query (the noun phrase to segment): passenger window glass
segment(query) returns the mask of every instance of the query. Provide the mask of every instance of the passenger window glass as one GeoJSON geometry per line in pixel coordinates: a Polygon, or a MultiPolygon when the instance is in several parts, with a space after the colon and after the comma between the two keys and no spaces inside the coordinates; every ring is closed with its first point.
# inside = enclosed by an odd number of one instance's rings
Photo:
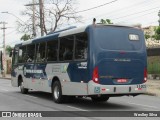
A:
{"type": "Polygon", "coordinates": [[[72,60],[73,58],[73,50],[74,40],[74,36],[70,36],[66,37],[60,38],[60,43],[59,58],[60,61],[68,60],[72,60]]]}
{"type": "Polygon", "coordinates": [[[87,45],[88,47],[87,43],[88,45],[87,34],[85,33],[80,33],[82,34],[77,34],[76,36],[75,51],[75,59],[87,59],[87,48],[88,50],[87,45]]]}
{"type": "Polygon", "coordinates": [[[57,61],[58,45],[58,40],[54,40],[52,41],[48,41],[47,44],[47,61],[57,61]]]}
{"type": "Polygon", "coordinates": [[[25,57],[25,61],[28,62],[34,62],[34,57],[35,49],[35,45],[28,45],[27,48],[26,56],[25,57]]]}
{"type": "Polygon", "coordinates": [[[45,56],[46,43],[40,43],[36,45],[36,52],[37,50],[36,57],[36,62],[45,62],[46,61],[45,56]]]}
{"type": "Polygon", "coordinates": [[[16,48],[15,47],[14,51],[13,55],[14,53],[13,58],[14,56],[13,60],[13,64],[17,64],[18,62],[18,48],[16,48]]]}
{"type": "Polygon", "coordinates": [[[23,46],[19,48],[18,55],[18,62],[21,63],[25,63],[26,51],[26,46],[23,46]]]}

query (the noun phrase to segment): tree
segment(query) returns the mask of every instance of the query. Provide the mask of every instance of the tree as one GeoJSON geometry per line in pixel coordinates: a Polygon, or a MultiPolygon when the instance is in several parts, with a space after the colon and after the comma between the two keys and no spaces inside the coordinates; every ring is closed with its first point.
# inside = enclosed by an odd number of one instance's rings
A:
{"type": "Polygon", "coordinates": [[[12,51],[12,47],[8,45],[7,44],[6,49],[7,54],[8,54],[12,51]]]}
{"type": "Polygon", "coordinates": [[[146,32],[145,35],[145,39],[147,40],[152,37],[148,34],[146,32]]]}
{"type": "Polygon", "coordinates": [[[24,34],[21,38],[20,40],[26,41],[30,39],[31,39],[30,35],[24,34]]]}
{"type": "MultiPolygon", "coordinates": [[[[75,0],[45,0],[44,7],[43,15],[44,20],[43,18],[44,23],[43,27],[45,34],[46,34],[51,31],[55,31],[56,29],[61,27],[65,25],[66,25],[66,23],[75,21],[78,22],[79,22],[81,17],[76,14],[76,11],[75,0]]],[[[31,37],[33,32],[32,27],[32,20],[33,10],[32,6],[28,6],[25,11],[22,12],[23,17],[24,16],[28,16],[28,20],[24,23],[18,21],[18,31],[21,32],[29,34],[31,37]]],[[[35,18],[36,22],[35,28],[36,26],[36,32],[40,33],[40,24],[39,20],[40,16],[39,11],[39,6],[35,5],[36,6],[35,13],[35,18]]],[[[35,1],[38,3],[39,1],[40,0],[35,1]]]]}
{"type": "Polygon", "coordinates": [[[154,37],[159,43],[160,39],[160,26],[155,29],[155,33],[154,37]]]}
{"type": "Polygon", "coordinates": [[[99,21],[103,24],[113,24],[110,19],[105,19],[107,20],[102,19],[99,21]]]}

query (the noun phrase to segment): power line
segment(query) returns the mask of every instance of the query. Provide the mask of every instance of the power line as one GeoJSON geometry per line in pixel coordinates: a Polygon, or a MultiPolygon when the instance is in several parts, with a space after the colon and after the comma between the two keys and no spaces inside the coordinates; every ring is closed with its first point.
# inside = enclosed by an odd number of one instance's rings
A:
{"type": "MultiPolygon", "coordinates": [[[[15,41],[11,42],[5,44],[7,45],[12,44],[20,42],[21,41],[15,41]]],[[[0,45],[3,45],[3,43],[0,43],[0,45]]]]}
{"type": "Polygon", "coordinates": [[[143,25],[144,26],[148,25],[149,23],[149,25],[154,23],[158,23],[158,20],[156,21],[149,22],[143,25]]]}
{"type": "MultiPolygon", "coordinates": [[[[5,34],[6,35],[12,35],[10,34],[18,31],[14,30],[10,32],[5,34]]],[[[6,45],[11,44],[13,44],[20,41],[15,41],[13,42],[6,43],[6,45]]],[[[3,45],[3,43],[0,43],[0,45],[3,45]]],[[[1,38],[4,36],[0,37],[1,38]]]]}
{"type": "MultiPolygon", "coordinates": [[[[118,12],[122,10],[126,10],[127,8],[131,8],[132,6],[136,6],[141,4],[148,3],[148,0],[147,2],[145,1],[141,2],[136,3],[138,4],[131,5],[127,7],[120,9],[112,11],[111,10],[108,14],[112,13],[113,15],[113,12],[118,12]]],[[[92,19],[93,17],[92,18],[83,19],[85,20],[83,21],[87,21],[92,19]]],[[[94,17],[95,18],[102,16],[103,15],[99,15],[97,16],[94,17]]],[[[73,22],[72,24],[76,23],[77,22],[73,22]]],[[[105,14],[107,14],[106,12],[105,14]]],[[[107,18],[109,18],[108,16],[107,18]]],[[[152,0],[152,2],[153,2],[153,1],[152,0]]],[[[149,3],[150,3],[150,2],[149,1],[149,3]]],[[[130,16],[130,15],[129,14],[129,16],[130,16]]],[[[71,23],[70,22],[70,24],[71,24],[71,23]]]]}
{"type": "MultiPolygon", "coordinates": [[[[16,32],[16,30],[14,30],[8,33],[6,33],[6,35],[10,35],[12,33],[16,32]]],[[[1,39],[2,37],[3,36],[0,37],[1,39]]]]}
{"type": "MultiPolygon", "coordinates": [[[[95,7],[93,7],[85,10],[78,11],[74,13],[80,13],[81,12],[89,11],[90,10],[98,8],[98,7],[101,7],[106,5],[118,1],[118,0],[115,0],[108,3],[103,4],[95,7]]],[[[127,16],[131,16],[131,15],[127,15],[127,16]]],[[[144,3],[144,2],[141,2],[141,3],[144,3]]],[[[123,8],[125,10],[126,8],[123,8]]],[[[122,17],[124,17],[123,15],[122,17]]],[[[133,13],[136,14],[136,13],[133,13]]],[[[129,8],[127,7],[127,8],[129,8]]],[[[139,3],[138,3],[139,4],[139,3]]],[[[144,12],[145,12],[145,11],[144,12]]],[[[132,15],[133,15],[133,14],[132,15]]],[[[117,19],[117,18],[116,19],[117,19]]]]}
{"type": "Polygon", "coordinates": [[[130,18],[119,22],[119,23],[122,22],[127,21],[131,19],[133,20],[134,19],[139,18],[143,16],[145,16],[151,14],[155,12],[157,13],[157,9],[156,11],[153,11],[146,14],[142,14],[142,15],[130,18]]]}
{"type": "MultiPolygon", "coordinates": [[[[148,1],[146,2],[146,0],[142,2],[139,2],[137,4],[131,5],[130,6],[126,7],[125,8],[119,9],[118,10],[115,10],[108,13],[112,13],[113,14],[113,12],[116,13],[118,12],[119,13],[119,12],[122,12],[123,13],[122,11],[124,11],[126,13],[126,9],[128,13],[128,10],[127,9],[129,8],[131,11],[132,9],[130,9],[131,8],[136,6],[136,10],[137,10],[137,6],[142,7],[140,5],[145,4],[149,2],[149,3],[152,3],[148,1]]],[[[147,6],[150,6],[151,4],[147,5],[147,6]]],[[[109,16],[107,18],[110,18],[111,16],[109,16]]],[[[155,0],[152,0],[152,2],[155,0]]],[[[146,7],[146,6],[145,6],[146,7]]],[[[113,15],[112,15],[113,16],[113,15]]]]}
{"type": "Polygon", "coordinates": [[[115,2],[119,0],[113,0],[115,1],[108,2],[101,5],[90,8],[83,10],[72,13],[68,13],[71,14],[77,13],[84,12],[98,8],[104,6],[115,2]]]}
{"type": "Polygon", "coordinates": [[[130,16],[141,13],[155,9],[160,8],[158,7],[160,6],[149,9],[138,12],[137,12],[123,16],[111,19],[113,20],[122,18],[130,16]]]}
{"type": "MultiPolygon", "coordinates": [[[[114,19],[120,19],[120,18],[124,18],[125,17],[131,16],[136,14],[140,14],[140,13],[147,12],[147,11],[153,10],[153,9],[158,9],[159,7],[154,7],[154,8],[147,9],[139,12],[136,12],[128,15],[122,16],[121,17],[118,17],[110,20],[114,20],[114,19]]],[[[69,24],[75,24],[76,22],[74,22],[69,24]]],[[[85,20],[89,20],[89,19],[85,19],[85,20]]],[[[150,13],[147,13],[147,14],[150,14],[150,13]]],[[[90,18],[91,19],[91,18],[90,18]]]]}
{"type": "MultiPolygon", "coordinates": [[[[147,3],[149,1],[146,2],[146,0],[142,1],[144,2],[139,2],[135,4],[128,6],[127,7],[116,10],[111,11],[107,13],[96,16],[94,17],[96,18],[106,14],[112,14],[110,13],[114,14],[112,13],[122,12],[124,9],[126,13],[126,9],[128,9],[129,7],[129,9],[133,7],[138,6],[142,4],[147,3]]],[[[87,20],[92,19],[90,18],[88,19],[84,19],[87,20]]],[[[108,16],[107,18],[109,18],[108,16]]],[[[151,2],[149,2],[149,3],[150,3],[151,2]]]]}

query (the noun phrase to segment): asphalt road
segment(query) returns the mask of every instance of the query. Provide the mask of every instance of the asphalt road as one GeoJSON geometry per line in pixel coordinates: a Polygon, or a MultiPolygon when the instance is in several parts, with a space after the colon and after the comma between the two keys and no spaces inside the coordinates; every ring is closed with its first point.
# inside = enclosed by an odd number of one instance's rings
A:
{"type": "MultiPolygon", "coordinates": [[[[110,98],[108,102],[102,103],[93,103],[89,98],[77,99],[76,98],[74,102],[62,104],[57,104],[52,101],[52,95],[48,93],[32,91],[25,95],[26,94],[21,94],[19,88],[15,87],[12,87],[11,84],[10,80],[8,80],[0,79],[0,111],[84,111],[133,111],[160,111],[160,97],[151,96],[145,95],[141,95],[134,97],[126,97],[128,96],[120,97],[114,97],[110,98]]],[[[80,118],[73,118],[76,119],[82,119],[80,120],[87,119],[106,119],[104,118],[96,118],[90,117],[88,118],[82,117],[80,118]]],[[[76,113],[74,117],[79,117],[80,115],[76,113]]],[[[149,118],[152,119],[160,119],[158,118],[149,118]]],[[[64,114],[72,114],[67,112],[64,114]]],[[[127,118],[123,118],[123,120],[127,120],[127,118]]],[[[137,119],[135,118],[131,117],[133,118],[131,119],[137,119]]],[[[60,119],[64,119],[66,118],[62,118],[60,119]]],[[[109,119],[113,119],[115,118],[111,118],[109,119]]]]}

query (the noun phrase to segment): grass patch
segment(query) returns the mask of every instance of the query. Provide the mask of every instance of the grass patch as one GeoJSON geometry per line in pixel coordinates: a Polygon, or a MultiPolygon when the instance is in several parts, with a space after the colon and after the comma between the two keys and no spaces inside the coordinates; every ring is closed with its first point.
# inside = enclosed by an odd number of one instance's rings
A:
{"type": "Polygon", "coordinates": [[[160,74],[160,56],[151,56],[147,58],[148,64],[147,68],[148,66],[147,70],[148,68],[148,73],[151,74],[160,74]]]}

